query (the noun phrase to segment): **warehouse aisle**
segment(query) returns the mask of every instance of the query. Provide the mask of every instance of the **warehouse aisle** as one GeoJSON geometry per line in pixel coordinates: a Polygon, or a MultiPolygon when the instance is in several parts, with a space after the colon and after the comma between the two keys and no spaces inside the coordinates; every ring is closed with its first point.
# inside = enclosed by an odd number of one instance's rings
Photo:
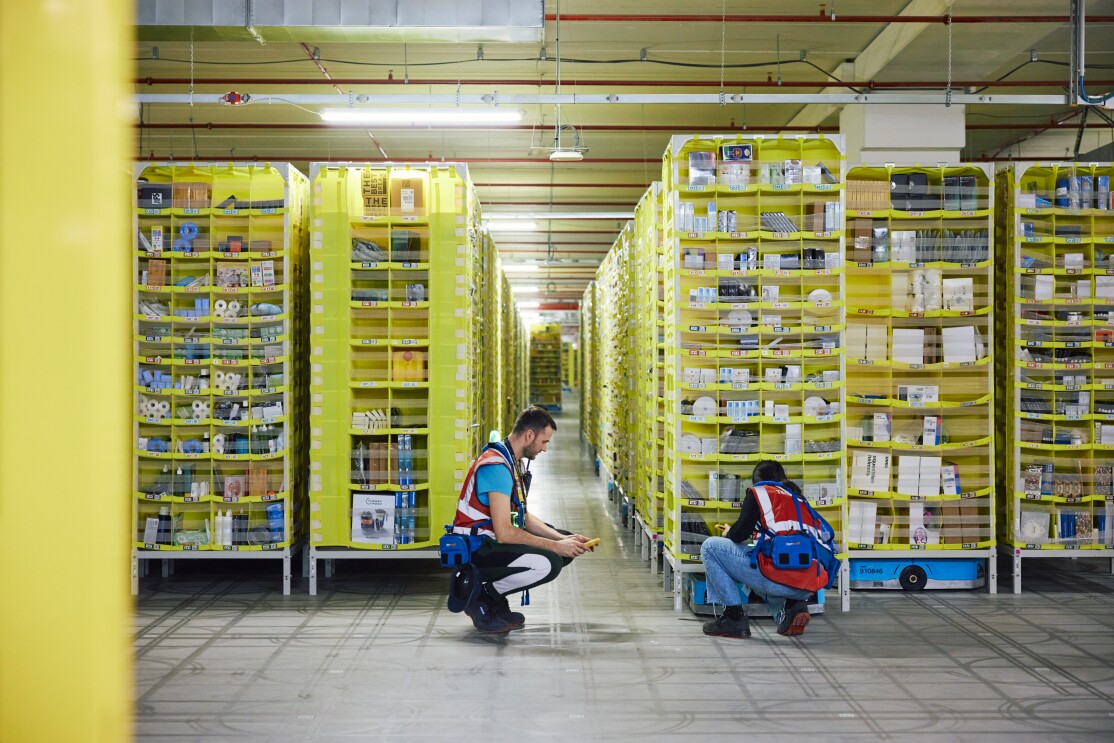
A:
{"type": "Polygon", "coordinates": [[[558,417],[560,427],[548,454],[537,460],[532,510],[549,521],[604,540],[597,552],[580,558],[556,582],[533,591],[525,629],[502,636],[477,636],[466,617],[443,608],[447,573],[425,562],[346,562],[315,598],[306,595],[304,579],[284,598],[274,568],[244,566],[185,565],[174,578],[145,580],[136,615],[137,729],[139,740],[269,741],[442,740],[520,741],[565,738],[624,741],[694,736],[823,732],[826,740],[861,740],[863,736],[909,740],[1083,740],[1107,736],[1114,719],[1114,584],[1105,561],[1080,562],[1061,569],[1027,567],[1027,592],[1020,596],[962,592],[921,594],[855,593],[853,613],[816,618],[800,641],[778,637],[768,621],[756,622],[747,642],[705,638],[691,613],[673,614],[671,598],[639,558],[629,531],[622,529],[579,439],[575,404],[558,417]]]}

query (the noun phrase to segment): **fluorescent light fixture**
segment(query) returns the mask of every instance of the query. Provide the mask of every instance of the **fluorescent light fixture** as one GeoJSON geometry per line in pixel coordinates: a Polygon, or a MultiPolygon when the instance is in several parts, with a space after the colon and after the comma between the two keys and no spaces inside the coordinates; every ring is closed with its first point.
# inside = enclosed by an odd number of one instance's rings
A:
{"type": "Polygon", "coordinates": [[[497,220],[487,221],[483,223],[492,231],[536,231],[538,228],[537,222],[530,220],[517,220],[510,217],[497,220]]]}
{"type": "Polygon", "coordinates": [[[535,263],[505,263],[503,267],[504,272],[534,272],[540,270],[540,266],[535,263]]]}
{"type": "Polygon", "coordinates": [[[549,158],[551,161],[560,162],[564,162],[583,161],[583,153],[576,150],[569,150],[557,149],[550,153],[549,158]]]}
{"type": "Polygon", "coordinates": [[[318,114],[325,123],[361,125],[371,124],[416,126],[423,125],[438,125],[445,126],[483,124],[512,124],[521,121],[524,114],[523,110],[497,108],[479,109],[442,108],[438,109],[397,109],[374,107],[362,108],[322,109],[318,114]]]}
{"type": "Polygon", "coordinates": [[[541,306],[539,302],[521,302],[517,303],[518,310],[531,309],[536,309],[541,306]]]}
{"type": "Polygon", "coordinates": [[[540,290],[538,286],[526,285],[521,285],[517,286],[512,286],[512,292],[519,293],[536,293],[540,290]]]}

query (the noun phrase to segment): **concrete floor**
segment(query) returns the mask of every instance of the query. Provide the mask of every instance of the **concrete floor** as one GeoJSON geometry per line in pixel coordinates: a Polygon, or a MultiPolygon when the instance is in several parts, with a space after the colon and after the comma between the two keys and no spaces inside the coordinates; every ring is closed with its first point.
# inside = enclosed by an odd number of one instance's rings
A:
{"type": "Polygon", "coordinates": [[[563,738],[624,741],[720,736],[822,736],[821,740],[1068,741],[1114,740],[1114,583],[1107,560],[1036,560],[1026,563],[1024,594],[855,592],[852,612],[816,616],[803,637],[793,640],[777,636],[768,620],[756,620],[751,640],[710,639],[700,633],[700,618],[672,612],[672,598],[643,562],[578,439],[576,408],[567,406],[550,452],[537,460],[531,511],[554,523],[605,539],[596,552],[578,559],[556,582],[533,591],[525,629],[501,636],[478,636],[465,616],[452,614],[443,605],[448,573],[425,561],[344,561],[333,578],[322,578],[319,596],[307,596],[305,578],[284,598],[277,569],[267,564],[182,563],[171,578],[144,578],[135,618],[137,739],[145,741],[331,741],[384,740],[521,741],[563,738]]]}

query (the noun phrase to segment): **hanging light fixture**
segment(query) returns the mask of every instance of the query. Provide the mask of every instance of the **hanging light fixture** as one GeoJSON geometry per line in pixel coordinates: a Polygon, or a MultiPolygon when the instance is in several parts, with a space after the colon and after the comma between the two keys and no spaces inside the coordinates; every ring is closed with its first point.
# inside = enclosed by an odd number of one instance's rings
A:
{"type": "Polygon", "coordinates": [[[556,69],[555,92],[557,96],[556,111],[556,118],[554,126],[553,144],[549,151],[549,160],[556,162],[563,162],[582,161],[587,148],[580,145],[580,136],[575,127],[562,123],[560,98],[561,72],[560,23],[560,2],[557,0],[556,7],[555,33],[556,49],[556,69]],[[566,131],[570,132],[572,137],[572,147],[562,147],[562,134],[566,131]]]}

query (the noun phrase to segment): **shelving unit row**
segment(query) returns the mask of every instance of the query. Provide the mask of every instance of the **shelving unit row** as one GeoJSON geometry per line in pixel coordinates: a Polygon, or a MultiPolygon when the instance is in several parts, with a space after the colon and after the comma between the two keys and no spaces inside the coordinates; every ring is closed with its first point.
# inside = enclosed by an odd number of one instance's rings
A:
{"type": "Polygon", "coordinates": [[[973,587],[986,584],[993,593],[996,589],[994,482],[994,384],[993,171],[985,165],[906,167],[854,167],[847,175],[846,261],[846,433],[849,509],[846,538],[850,546],[851,587],[973,587]]]}
{"type": "Polygon", "coordinates": [[[282,560],[284,593],[290,592],[290,555],[305,527],[305,271],[308,220],[305,177],[289,164],[170,162],[136,166],[133,236],[134,427],[135,462],[132,504],[132,593],[149,560],[161,559],[167,574],[173,559],[229,558],[282,560]]]}
{"type": "Polygon", "coordinates": [[[529,358],[530,368],[530,402],[551,411],[561,411],[562,397],[562,369],[561,330],[559,324],[550,323],[533,325],[530,330],[529,358]]]}
{"type": "MultiPolygon", "coordinates": [[[[664,556],[678,611],[695,575],[703,572],[699,545],[715,532],[715,523],[734,522],[754,464],[764,458],[777,459],[841,536],[846,514],[842,393],[844,382],[843,158],[838,140],[817,136],[763,136],[713,137],[674,135],[663,159],[665,452],[664,475],[664,556]]],[[[848,607],[847,579],[841,581],[842,606],[848,607]]]]}
{"type": "Polygon", "coordinates": [[[1013,591],[1020,592],[1023,561],[1028,558],[1110,556],[1114,570],[1114,207],[1111,203],[1110,182],[1114,169],[1109,163],[1057,163],[1017,162],[1000,173],[997,265],[998,289],[1010,310],[996,315],[1003,359],[998,380],[998,418],[1008,433],[999,452],[999,546],[1012,560],[1013,591]]]}

